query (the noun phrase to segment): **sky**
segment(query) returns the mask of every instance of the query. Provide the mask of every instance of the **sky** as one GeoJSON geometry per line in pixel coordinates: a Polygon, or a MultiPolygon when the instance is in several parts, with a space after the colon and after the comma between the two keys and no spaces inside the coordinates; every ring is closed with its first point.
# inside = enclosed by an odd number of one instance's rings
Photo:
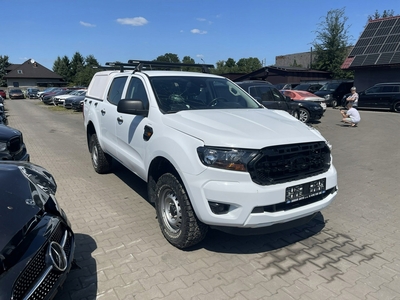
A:
{"type": "Polygon", "coordinates": [[[126,62],[130,59],[141,60],[152,60],[167,53],[177,54],[180,60],[185,56],[189,56],[199,63],[215,64],[232,57],[236,62],[242,58],[257,57],[265,66],[274,65],[276,56],[310,51],[318,29],[329,11],[335,9],[344,9],[350,44],[355,44],[367,23],[368,16],[374,14],[377,9],[380,14],[385,10],[393,10],[395,14],[400,14],[400,0],[240,0],[62,0],[0,0],[2,16],[1,29],[0,56],[9,56],[9,63],[20,64],[31,58],[51,70],[56,59],[66,55],[70,60],[77,51],[84,57],[92,54],[101,65],[114,61],[126,62]]]}

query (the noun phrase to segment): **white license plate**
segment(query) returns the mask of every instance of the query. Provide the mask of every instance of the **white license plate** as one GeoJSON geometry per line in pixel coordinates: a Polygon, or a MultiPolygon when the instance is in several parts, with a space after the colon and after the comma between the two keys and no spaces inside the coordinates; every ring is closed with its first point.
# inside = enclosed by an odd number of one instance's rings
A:
{"type": "Polygon", "coordinates": [[[286,195],[285,199],[286,203],[290,203],[309,198],[318,195],[322,194],[326,192],[326,178],[322,178],[324,179],[321,179],[306,183],[286,188],[286,195]]]}

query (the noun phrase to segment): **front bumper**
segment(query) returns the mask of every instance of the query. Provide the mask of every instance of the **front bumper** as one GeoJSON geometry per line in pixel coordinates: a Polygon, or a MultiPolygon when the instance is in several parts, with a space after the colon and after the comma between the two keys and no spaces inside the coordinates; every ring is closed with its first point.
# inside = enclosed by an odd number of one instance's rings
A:
{"type": "Polygon", "coordinates": [[[333,201],[337,194],[337,172],[333,165],[325,173],[299,180],[282,183],[273,185],[263,186],[257,184],[252,181],[249,174],[244,172],[232,172],[210,168],[201,174],[196,176],[188,174],[185,174],[187,190],[192,204],[198,218],[204,223],[209,225],[246,228],[259,228],[292,221],[315,214],[326,207],[333,201]],[[322,178],[326,178],[326,193],[314,199],[298,200],[295,205],[285,205],[286,188],[314,181],[322,178]],[[229,205],[229,211],[222,214],[214,214],[210,207],[210,202],[229,205]]]}

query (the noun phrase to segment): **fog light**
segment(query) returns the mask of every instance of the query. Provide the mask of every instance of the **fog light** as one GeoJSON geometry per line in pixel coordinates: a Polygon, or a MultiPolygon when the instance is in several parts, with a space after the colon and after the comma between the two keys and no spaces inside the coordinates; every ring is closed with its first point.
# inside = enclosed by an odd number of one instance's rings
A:
{"type": "Polygon", "coordinates": [[[219,203],[213,202],[209,202],[210,209],[211,209],[213,213],[218,215],[222,214],[226,214],[229,211],[230,205],[226,204],[219,203]]]}

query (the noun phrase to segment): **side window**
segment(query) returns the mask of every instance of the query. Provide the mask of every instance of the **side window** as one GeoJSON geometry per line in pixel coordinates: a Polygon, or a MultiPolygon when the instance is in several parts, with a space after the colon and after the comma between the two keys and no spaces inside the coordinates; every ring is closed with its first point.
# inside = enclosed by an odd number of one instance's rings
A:
{"type": "Polygon", "coordinates": [[[284,101],[283,96],[277,89],[272,89],[273,99],[273,101],[284,101]]]}
{"type": "Polygon", "coordinates": [[[120,100],[121,100],[122,94],[125,84],[127,80],[127,77],[118,77],[113,80],[113,81],[108,92],[107,99],[109,102],[115,105],[117,105],[120,100]]]}
{"type": "Polygon", "coordinates": [[[148,98],[143,82],[138,78],[133,77],[130,81],[126,95],[125,99],[141,100],[143,103],[144,108],[148,109],[149,107],[149,103],[148,98]]]}

